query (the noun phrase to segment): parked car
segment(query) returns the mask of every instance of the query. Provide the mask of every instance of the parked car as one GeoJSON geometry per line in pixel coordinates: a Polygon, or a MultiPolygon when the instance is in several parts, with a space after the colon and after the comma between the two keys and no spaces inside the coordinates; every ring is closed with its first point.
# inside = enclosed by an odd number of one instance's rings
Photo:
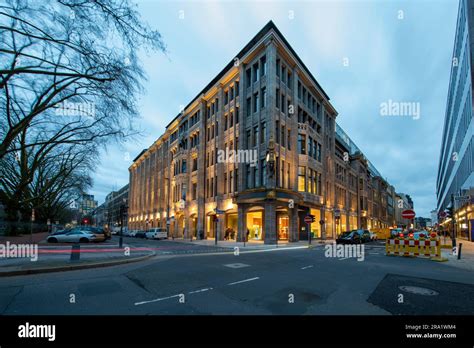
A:
{"type": "Polygon", "coordinates": [[[97,238],[96,241],[103,241],[107,240],[111,238],[111,233],[103,228],[97,227],[85,226],[78,228],[83,231],[87,231],[92,233],[96,235],[97,238]]]}
{"type": "Polygon", "coordinates": [[[146,233],[146,238],[149,239],[164,239],[168,238],[166,229],[162,228],[153,228],[147,232],[146,233]]]}
{"type": "Polygon", "coordinates": [[[137,230],[131,230],[129,231],[128,231],[127,235],[130,237],[135,237],[136,235],[137,230]]]}
{"type": "Polygon", "coordinates": [[[359,244],[363,243],[368,242],[371,240],[370,236],[370,232],[367,230],[363,230],[359,229],[361,230],[356,230],[348,231],[343,233],[336,239],[336,243],[339,244],[359,244]]]}
{"type": "Polygon", "coordinates": [[[50,236],[61,235],[71,231],[73,229],[61,229],[63,230],[58,230],[50,234],[50,236]]]}
{"type": "Polygon", "coordinates": [[[146,238],[146,232],[144,231],[139,231],[141,230],[137,231],[136,232],[134,237],[139,238],[146,238]]]}
{"type": "Polygon", "coordinates": [[[90,232],[77,229],[74,229],[64,234],[52,235],[47,238],[47,242],[51,243],[64,242],[82,243],[95,242],[97,238],[95,234],[90,232]]]}

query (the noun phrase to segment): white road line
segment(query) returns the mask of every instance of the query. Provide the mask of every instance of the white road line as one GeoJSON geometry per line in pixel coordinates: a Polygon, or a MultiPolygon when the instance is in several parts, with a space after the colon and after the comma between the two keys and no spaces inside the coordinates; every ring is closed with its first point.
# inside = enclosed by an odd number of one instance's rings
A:
{"type": "Polygon", "coordinates": [[[301,268],[302,270],[306,269],[311,268],[314,266],[312,265],[308,265],[310,266],[306,266],[301,268]]]}
{"type": "Polygon", "coordinates": [[[188,294],[192,294],[197,293],[208,291],[214,289],[212,288],[206,288],[202,289],[194,291],[189,292],[188,294]]]}
{"type": "Polygon", "coordinates": [[[135,303],[136,307],[137,305],[141,305],[143,304],[156,302],[173,298],[183,295],[181,294],[177,294],[168,297],[155,299],[154,300],[139,302],[135,303]]]}
{"type": "Polygon", "coordinates": [[[374,252],[368,254],[375,255],[379,255],[381,253],[372,253],[374,252]]]}
{"type": "Polygon", "coordinates": [[[347,257],[343,258],[339,258],[338,260],[344,260],[349,258],[347,257]]]}
{"type": "Polygon", "coordinates": [[[226,285],[232,285],[238,284],[251,281],[259,279],[259,277],[255,277],[253,278],[247,279],[235,282],[233,282],[226,285]]]}

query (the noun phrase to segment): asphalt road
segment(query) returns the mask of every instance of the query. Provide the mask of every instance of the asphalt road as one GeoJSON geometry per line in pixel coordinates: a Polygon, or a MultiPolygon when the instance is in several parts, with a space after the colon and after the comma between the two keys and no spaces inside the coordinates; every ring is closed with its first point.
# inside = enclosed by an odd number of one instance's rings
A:
{"type": "MultiPolygon", "coordinates": [[[[42,314],[149,314],[153,315],[172,314],[377,314],[381,315],[400,314],[459,314],[460,310],[474,314],[474,278],[472,272],[429,260],[385,256],[382,245],[366,245],[365,260],[360,262],[353,258],[326,258],[323,245],[311,249],[300,249],[241,253],[237,256],[232,253],[221,254],[199,253],[159,255],[147,261],[107,268],[4,278],[0,280],[0,314],[42,314]]],[[[138,244],[161,245],[155,241],[137,241],[138,244]]]]}

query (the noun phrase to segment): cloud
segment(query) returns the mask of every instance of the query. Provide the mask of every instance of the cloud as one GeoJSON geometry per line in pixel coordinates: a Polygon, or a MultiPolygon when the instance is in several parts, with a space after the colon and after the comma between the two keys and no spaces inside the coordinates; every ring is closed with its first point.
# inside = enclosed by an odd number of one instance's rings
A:
{"type": "Polygon", "coordinates": [[[123,148],[111,147],[98,166],[93,193],[102,198],[116,181],[119,186],[128,183],[128,163],[123,162],[123,152],[129,150],[131,158],[149,146],[163,133],[166,126],[178,113],[179,105],[189,103],[202,89],[271,18],[328,94],[339,113],[338,122],[377,168],[399,192],[410,194],[414,199],[418,215],[427,216],[436,205],[435,184],[448,84],[458,3],[445,1],[393,1],[389,2],[341,1],[251,1],[233,2],[201,1],[195,2],[141,1],[138,8],[145,20],[162,33],[169,50],[168,57],[159,53],[141,57],[150,79],[144,84],[148,92],[140,100],[141,119],[137,121],[145,134],[136,141],[128,143],[123,148]],[[385,118],[380,115],[380,103],[389,100],[420,102],[422,113],[420,120],[406,118],[385,118]],[[342,65],[344,57],[349,58],[349,66],[342,65]],[[179,19],[179,10],[184,10],[184,19],[179,19]],[[397,17],[401,9],[404,15],[402,21],[397,17]],[[289,11],[293,11],[294,18],[290,20],[289,11]]]}

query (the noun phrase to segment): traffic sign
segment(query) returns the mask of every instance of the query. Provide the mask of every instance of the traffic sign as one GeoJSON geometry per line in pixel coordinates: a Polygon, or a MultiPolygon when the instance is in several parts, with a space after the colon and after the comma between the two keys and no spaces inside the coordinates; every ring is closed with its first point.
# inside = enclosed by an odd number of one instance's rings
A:
{"type": "Polygon", "coordinates": [[[315,219],[314,215],[306,215],[304,219],[305,223],[309,224],[314,222],[315,220],[315,219]]]}
{"type": "Polygon", "coordinates": [[[414,211],[410,209],[406,210],[405,209],[402,213],[402,217],[406,219],[413,219],[416,215],[414,211]]]}

